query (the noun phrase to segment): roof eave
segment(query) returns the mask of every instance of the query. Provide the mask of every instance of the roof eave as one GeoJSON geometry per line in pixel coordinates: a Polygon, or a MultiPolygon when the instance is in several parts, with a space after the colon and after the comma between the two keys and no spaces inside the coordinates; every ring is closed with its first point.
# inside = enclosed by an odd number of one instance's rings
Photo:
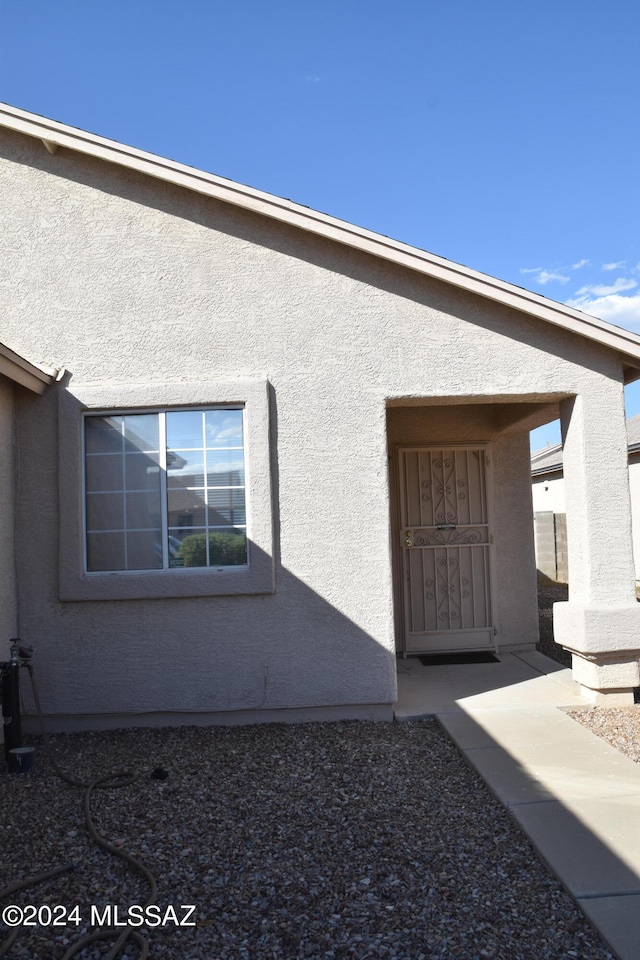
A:
{"type": "Polygon", "coordinates": [[[38,394],[43,394],[47,387],[56,381],[58,372],[53,369],[31,363],[4,345],[0,343],[0,374],[38,394]]]}

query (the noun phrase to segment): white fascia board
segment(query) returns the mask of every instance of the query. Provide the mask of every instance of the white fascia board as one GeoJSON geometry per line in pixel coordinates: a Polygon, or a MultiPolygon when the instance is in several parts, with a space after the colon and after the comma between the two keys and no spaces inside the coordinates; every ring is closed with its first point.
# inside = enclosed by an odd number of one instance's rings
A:
{"type": "Polygon", "coordinates": [[[640,336],[547,298],[419,249],[295,203],[205,172],[36,115],[5,104],[0,104],[0,126],[45,141],[50,153],[53,147],[62,147],[122,166],[282,222],[412,270],[552,323],[621,353],[632,368],[640,368],[640,336]]]}
{"type": "Polygon", "coordinates": [[[31,363],[4,345],[0,343],[0,374],[26,387],[36,393],[42,394],[47,387],[56,380],[58,372],[54,369],[31,363]]]}
{"type": "Polygon", "coordinates": [[[531,470],[531,476],[534,477],[542,476],[557,473],[562,473],[563,469],[563,465],[562,461],[560,461],[549,465],[531,470]]]}

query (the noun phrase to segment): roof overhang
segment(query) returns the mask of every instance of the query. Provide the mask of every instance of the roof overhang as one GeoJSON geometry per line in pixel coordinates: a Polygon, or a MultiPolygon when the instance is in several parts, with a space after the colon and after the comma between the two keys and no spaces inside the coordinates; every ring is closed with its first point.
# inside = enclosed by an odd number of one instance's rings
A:
{"type": "Polygon", "coordinates": [[[512,284],[507,283],[424,251],[295,203],[202,171],[36,115],[5,104],[0,104],[0,126],[39,139],[50,154],[56,154],[61,147],[118,165],[298,228],[452,285],[556,325],[611,349],[621,355],[626,383],[640,377],[640,336],[512,284]]]}
{"type": "Polygon", "coordinates": [[[56,381],[59,375],[58,371],[31,363],[4,345],[0,343],[0,374],[38,394],[42,394],[49,385],[56,381]]]}

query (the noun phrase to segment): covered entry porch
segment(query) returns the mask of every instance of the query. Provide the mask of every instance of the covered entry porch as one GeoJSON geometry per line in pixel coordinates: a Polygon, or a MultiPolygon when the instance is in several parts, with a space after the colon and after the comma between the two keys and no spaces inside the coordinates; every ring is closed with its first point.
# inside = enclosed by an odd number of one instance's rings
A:
{"type": "Polygon", "coordinates": [[[590,701],[632,702],[634,688],[639,686],[640,611],[635,599],[622,391],[617,384],[608,399],[607,429],[603,429],[603,398],[561,394],[494,395],[483,397],[400,398],[388,401],[387,414],[396,651],[400,658],[479,651],[523,653],[535,650],[538,639],[537,586],[531,496],[529,431],[560,416],[565,450],[570,591],[570,602],[555,605],[554,620],[556,642],[572,653],[574,678],[590,701]]]}

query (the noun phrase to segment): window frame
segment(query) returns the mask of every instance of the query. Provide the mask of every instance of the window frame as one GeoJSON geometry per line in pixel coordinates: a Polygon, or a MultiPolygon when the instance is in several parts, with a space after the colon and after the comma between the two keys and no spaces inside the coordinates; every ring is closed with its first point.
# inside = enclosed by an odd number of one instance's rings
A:
{"type": "Polygon", "coordinates": [[[273,523],[269,414],[269,384],[265,381],[219,381],[160,385],[72,385],[61,391],[59,405],[60,599],[64,601],[142,599],[272,593],[274,589],[273,523]],[[86,571],[84,422],[87,415],[119,415],[222,408],[243,408],[246,507],[247,565],[220,567],[172,567],[150,570],[86,571]]]}

